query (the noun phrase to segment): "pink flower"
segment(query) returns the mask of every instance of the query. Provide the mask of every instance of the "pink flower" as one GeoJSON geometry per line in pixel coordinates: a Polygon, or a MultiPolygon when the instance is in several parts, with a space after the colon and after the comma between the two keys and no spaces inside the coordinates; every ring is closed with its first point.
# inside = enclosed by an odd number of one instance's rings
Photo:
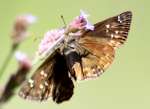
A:
{"type": "Polygon", "coordinates": [[[79,30],[85,29],[90,30],[94,30],[94,26],[89,22],[87,18],[88,18],[89,15],[85,13],[85,12],[81,10],[80,12],[80,16],[77,16],[69,25],[67,29],[69,29],[66,31],[71,32],[77,32],[79,30]]]}
{"type": "Polygon", "coordinates": [[[80,18],[81,16],[84,20],[85,18],[86,23],[87,22],[85,26],[86,29],[88,30],[92,30],[93,32],[94,28],[94,25],[93,25],[89,22],[87,18],[88,18],[89,15],[82,10],[80,10],[80,18]]]}
{"type": "Polygon", "coordinates": [[[31,61],[27,56],[27,55],[23,53],[18,51],[18,52],[15,53],[15,56],[19,64],[20,69],[23,69],[30,70],[32,66],[32,62],[31,61]]]}
{"type": "Polygon", "coordinates": [[[44,37],[39,45],[38,51],[38,55],[40,55],[44,54],[48,52],[49,48],[51,48],[56,41],[62,36],[63,36],[64,32],[64,30],[62,29],[54,29],[52,30],[51,30],[46,33],[45,33],[44,37]]]}
{"type": "Polygon", "coordinates": [[[30,25],[36,21],[36,17],[35,17],[30,14],[26,15],[22,15],[17,17],[14,24],[13,29],[11,36],[13,41],[13,44],[18,44],[24,40],[26,38],[27,34],[27,29],[29,26],[30,25]]]}

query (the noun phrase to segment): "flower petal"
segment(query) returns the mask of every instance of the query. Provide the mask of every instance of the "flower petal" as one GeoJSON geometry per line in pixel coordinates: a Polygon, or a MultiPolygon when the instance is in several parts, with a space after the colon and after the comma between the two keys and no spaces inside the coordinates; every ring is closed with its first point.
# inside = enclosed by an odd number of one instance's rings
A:
{"type": "Polygon", "coordinates": [[[84,18],[86,21],[85,29],[86,28],[88,30],[92,30],[93,32],[94,28],[94,25],[93,25],[89,22],[87,18],[89,17],[89,13],[88,15],[85,11],[81,10],[80,11],[80,17],[84,18]]]}
{"type": "Polygon", "coordinates": [[[81,10],[80,11],[80,16],[81,16],[86,19],[89,17],[89,13],[88,15],[85,11],[81,10]]]}

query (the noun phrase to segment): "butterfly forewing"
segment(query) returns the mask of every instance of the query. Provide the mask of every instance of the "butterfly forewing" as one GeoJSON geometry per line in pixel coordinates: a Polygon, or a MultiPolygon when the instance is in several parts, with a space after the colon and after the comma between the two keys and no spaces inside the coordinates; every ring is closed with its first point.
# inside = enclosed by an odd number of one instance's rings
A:
{"type": "Polygon", "coordinates": [[[80,38],[80,42],[81,44],[83,40],[84,42],[82,43],[93,43],[86,40],[89,39],[89,41],[92,39],[93,39],[92,41],[102,42],[107,43],[112,46],[112,47],[117,48],[125,42],[127,38],[130,27],[132,17],[132,13],[130,11],[126,11],[128,12],[125,12],[121,14],[107,19],[101,22],[95,24],[94,27],[95,27],[94,31],[89,31],[91,30],[85,31],[85,32],[82,36],[81,40],[80,38]]]}
{"type": "MultiPolygon", "coordinates": [[[[80,46],[87,50],[89,53],[87,56],[83,57],[82,56],[82,67],[83,71],[82,74],[82,78],[81,78],[81,74],[80,74],[77,72],[76,73],[77,78],[80,77],[80,79],[87,79],[90,78],[97,77],[102,73],[110,66],[113,61],[115,54],[115,49],[117,48],[125,42],[127,38],[130,27],[131,21],[132,13],[128,11],[121,14],[98,23],[94,25],[95,27],[94,31],[89,30],[84,32],[82,36],[79,41],[80,46]]],[[[77,66],[73,68],[77,71],[81,68],[81,66],[77,66]]]]}

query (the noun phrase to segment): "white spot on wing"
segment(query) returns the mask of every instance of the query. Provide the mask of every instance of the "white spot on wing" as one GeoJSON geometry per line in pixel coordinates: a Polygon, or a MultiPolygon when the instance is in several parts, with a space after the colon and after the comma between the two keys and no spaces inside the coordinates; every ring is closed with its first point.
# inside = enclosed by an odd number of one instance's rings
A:
{"type": "Polygon", "coordinates": [[[110,25],[108,24],[104,26],[106,26],[106,28],[110,28],[110,25]]]}
{"type": "Polygon", "coordinates": [[[40,73],[42,76],[47,77],[47,74],[42,70],[40,73]]]}
{"type": "Polygon", "coordinates": [[[118,34],[120,32],[116,30],[115,33],[118,34]]]}
{"type": "Polygon", "coordinates": [[[48,74],[44,73],[44,77],[47,77],[47,75],[48,74]]]}
{"type": "Polygon", "coordinates": [[[39,87],[41,89],[43,89],[44,87],[41,83],[39,87]]]}
{"type": "Polygon", "coordinates": [[[31,88],[34,86],[34,81],[31,79],[28,80],[28,81],[31,88]]]}
{"type": "Polygon", "coordinates": [[[122,19],[121,21],[120,16],[118,16],[118,20],[121,24],[122,23],[122,19]]]}
{"type": "Polygon", "coordinates": [[[111,38],[115,37],[113,36],[115,35],[111,34],[111,38]]]}
{"type": "Polygon", "coordinates": [[[107,34],[109,31],[107,28],[106,30],[107,34]]]}
{"type": "Polygon", "coordinates": [[[44,75],[44,71],[43,70],[39,73],[42,75],[44,75]]]}
{"type": "Polygon", "coordinates": [[[48,86],[48,83],[47,82],[43,83],[47,86],[48,86]]]}
{"type": "Polygon", "coordinates": [[[30,83],[34,83],[35,82],[31,79],[30,78],[28,82],[30,83]]]}

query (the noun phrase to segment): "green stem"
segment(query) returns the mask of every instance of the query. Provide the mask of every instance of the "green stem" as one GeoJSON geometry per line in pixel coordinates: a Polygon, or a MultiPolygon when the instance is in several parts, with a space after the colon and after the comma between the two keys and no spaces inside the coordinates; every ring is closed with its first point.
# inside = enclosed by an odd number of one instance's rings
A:
{"type": "Polygon", "coordinates": [[[9,62],[12,57],[18,46],[16,45],[14,45],[11,49],[3,64],[0,70],[0,78],[1,78],[4,72],[7,67],[9,62]]]}

